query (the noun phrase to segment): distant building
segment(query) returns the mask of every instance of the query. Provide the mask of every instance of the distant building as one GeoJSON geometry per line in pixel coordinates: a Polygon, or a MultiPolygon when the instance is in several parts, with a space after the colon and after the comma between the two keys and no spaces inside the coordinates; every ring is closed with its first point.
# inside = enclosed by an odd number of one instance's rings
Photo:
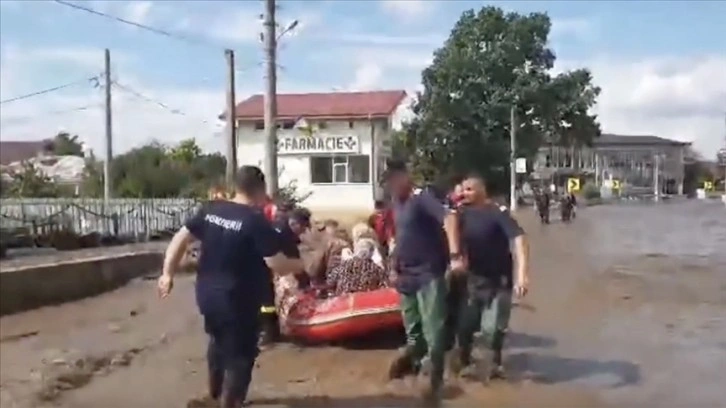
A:
{"type": "Polygon", "coordinates": [[[12,174],[22,171],[24,163],[31,163],[43,174],[60,184],[66,185],[77,189],[81,185],[85,170],[85,161],[83,157],[71,156],[56,156],[53,152],[53,140],[43,140],[41,141],[0,141],[0,177],[6,180],[10,180],[12,174]]]}
{"type": "Polygon", "coordinates": [[[47,140],[33,141],[0,141],[0,165],[8,165],[14,162],[21,162],[29,159],[53,154],[53,144],[52,140],[46,139],[47,140]]]}
{"type": "Polygon", "coordinates": [[[548,179],[553,178],[558,179],[576,174],[592,176],[598,185],[604,180],[615,179],[632,188],[653,188],[656,167],[658,168],[660,183],[668,193],[683,194],[684,168],[688,161],[685,153],[692,143],[676,141],[655,136],[633,136],[609,134],[604,134],[593,141],[592,147],[572,148],[545,146],[540,148],[533,164],[534,177],[548,179]]]}
{"type": "MultiPolygon", "coordinates": [[[[278,111],[278,163],[281,186],[295,181],[300,192],[312,192],[311,196],[305,201],[305,205],[313,209],[358,210],[368,210],[373,208],[374,200],[383,196],[378,182],[386,161],[391,155],[391,134],[396,129],[400,129],[402,119],[408,114],[409,99],[404,90],[391,91],[318,93],[302,94],[281,94],[277,95],[278,111]]],[[[263,165],[265,155],[264,146],[263,96],[255,95],[237,105],[236,111],[238,134],[238,165],[263,165]]]]}

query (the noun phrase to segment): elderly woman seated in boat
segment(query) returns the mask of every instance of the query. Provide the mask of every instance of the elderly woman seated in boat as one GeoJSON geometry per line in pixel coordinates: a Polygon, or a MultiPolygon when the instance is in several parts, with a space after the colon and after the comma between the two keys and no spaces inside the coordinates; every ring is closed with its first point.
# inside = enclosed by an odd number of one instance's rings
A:
{"type": "Polygon", "coordinates": [[[344,260],[336,267],[328,273],[326,280],[327,288],[332,296],[336,296],[348,293],[363,292],[375,290],[388,286],[388,275],[383,267],[378,265],[372,259],[377,248],[377,244],[375,240],[370,238],[361,238],[355,243],[353,256],[344,260]]]}
{"type": "MultiPolygon", "coordinates": [[[[374,245],[373,252],[371,259],[375,264],[385,269],[384,257],[382,255],[381,245],[377,238],[375,230],[369,226],[363,223],[359,223],[354,226],[351,231],[352,240],[354,245],[362,240],[367,240],[372,241],[373,245],[374,245]]],[[[353,251],[349,249],[344,249],[342,252],[342,260],[346,260],[353,257],[353,251]]]]}

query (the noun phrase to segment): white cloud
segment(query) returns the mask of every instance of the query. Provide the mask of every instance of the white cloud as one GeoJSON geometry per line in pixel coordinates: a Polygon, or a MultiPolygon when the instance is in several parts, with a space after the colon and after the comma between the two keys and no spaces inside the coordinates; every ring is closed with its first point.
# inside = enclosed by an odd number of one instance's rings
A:
{"type": "Polygon", "coordinates": [[[124,8],[121,17],[127,20],[141,24],[147,24],[151,23],[151,12],[153,4],[151,1],[131,1],[124,4],[124,8]]]}
{"type": "MultiPolygon", "coordinates": [[[[138,78],[129,69],[121,82],[147,98],[164,104],[166,108],[117,88],[112,92],[114,153],[120,153],[154,140],[173,145],[183,139],[194,137],[205,150],[218,151],[224,146],[221,134],[223,129],[217,118],[225,107],[225,90],[221,88],[202,87],[194,88],[160,86],[138,78]]],[[[0,108],[0,137],[4,140],[36,140],[51,137],[59,131],[64,130],[77,134],[98,154],[104,149],[104,131],[103,90],[87,84],[80,84],[65,90],[5,104],[0,108]]],[[[40,49],[26,49],[27,53],[9,54],[3,48],[3,57],[0,61],[0,80],[3,84],[1,100],[31,92],[43,87],[33,83],[39,78],[51,78],[59,65],[76,65],[76,69],[87,62],[78,48],[56,49],[51,61],[40,49]],[[39,61],[44,62],[38,72],[39,61]]],[[[299,92],[312,90],[304,84],[287,84],[283,76],[280,85],[280,92],[299,92]]],[[[261,90],[261,80],[259,85],[237,88],[237,99],[241,100],[261,90]]],[[[116,53],[117,60],[131,57],[116,53]]],[[[49,87],[58,84],[54,81],[49,87]]]]}
{"type": "Polygon", "coordinates": [[[551,37],[554,39],[559,39],[565,37],[571,40],[573,37],[580,38],[590,39],[597,29],[597,23],[591,19],[579,18],[552,18],[551,37]]]}
{"type": "Polygon", "coordinates": [[[260,12],[248,9],[244,9],[229,14],[225,13],[218,17],[210,23],[201,25],[198,23],[193,25],[198,30],[213,38],[223,41],[236,42],[244,42],[259,41],[259,36],[263,29],[262,19],[260,17],[260,12]]]}
{"type": "Polygon", "coordinates": [[[694,142],[694,147],[707,157],[712,158],[721,146],[724,134],[724,116],[726,106],[726,55],[708,55],[697,57],[680,56],[627,60],[610,57],[602,57],[580,62],[563,62],[557,66],[565,69],[583,66],[591,69],[596,83],[603,88],[596,111],[599,115],[604,131],[622,134],[650,134],[677,140],[694,142]]]}
{"type": "Polygon", "coordinates": [[[429,16],[437,8],[437,2],[433,0],[381,0],[381,6],[384,11],[393,15],[401,19],[406,22],[412,22],[418,19],[429,16]]]}
{"type": "Polygon", "coordinates": [[[368,90],[377,86],[380,85],[384,70],[379,64],[373,63],[364,63],[356,69],[353,81],[349,87],[349,90],[354,91],[368,90]]]}
{"type": "MultiPolygon", "coordinates": [[[[726,104],[726,55],[705,55],[698,57],[677,56],[632,58],[600,57],[579,61],[558,61],[556,70],[586,67],[591,68],[595,83],[603,89],[595,109],[605,132],[624,134],[649,134],[677,140],[694,142],[694,147],[710,159],[723,144],[726,104]]],[[[406,48],[376,47],[350,48],[343,54],[343,58],[356,64],[356,69],[348,87],[355,89],[402,88],[410,90],[420,86],[420,71],[432,61],[430,52],[423,50],[416,52],[406,48]]]]}

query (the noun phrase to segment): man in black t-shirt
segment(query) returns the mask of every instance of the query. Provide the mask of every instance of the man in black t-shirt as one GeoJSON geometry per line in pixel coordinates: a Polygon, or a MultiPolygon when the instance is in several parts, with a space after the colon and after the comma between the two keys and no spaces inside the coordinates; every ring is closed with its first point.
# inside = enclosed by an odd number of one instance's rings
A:
{"type": "Polygon", "coordinates": [[[188,221],[172,239],[166,253],[162,274],[158,282],[159,295],[164,299],[172,291],[174,275],[188,243],[195,237],[201,242],[201,253],[199,261],[196,286],[196,299],[199,310],[203,317],[205,330],[209,336],[207,355],[209,374],[209,399],[221,402],[221,408],[240,408],[245,401],[251,378],[252,371],[258,353],[259,313],[269,282],[271,270],[277,273],[290,273],[298,270],[303,266],[299,260],[292,260],[281,254],[282,241],[280,235],[258,208],[259,202],[265,198],[265,178],[260,169],[253,166],[242,166],[236,175],[236,194],[232,200],[211,202],[188,221]]]}
{"type": "MultiPolygon", "coordinates": [[[[293,259],[299,259],[301,258],[298,246],[300,243],[300,236],[306,232],[310,227],[310,222],[311,214],[306,208],[291,208],[280,206],[283,210],[277,212],[273,226],[280,235],[280,250],[287,257],[293,259]]],[[[271,273],[268,285],[268,290],[261,309],[262,331],[260,342],[261,346],[265,347],[278,341],[280,336],[279,329],[279,323],[275,299],[275,291],[274,280],[271,273]]],[[[302,270],[295,275],[301,287],[309,284],[309,279],[306,273],[302,270]]]]}
{"type": "Polygon", "coordinates": [[[452,360],[452,371],[457,372],[463,367],[474,370],[474,374],[484,381],[494,376],[503,376],[502,348],[509,321],[513,294],[520,297],[526,295],[528,288],[528,244],[523,230],[508,212],[506,207],[498,205],[488,198],[485,181],[480,176],[471,176],[463,181],[463,199],[465,204],[460,210],[459,216],[462,248],[468,261],[467,289],[459,310],[458,349],[452,360]],[[510,245],[514,250],[516,261],[516,272],[511,250],[510,245]]]}

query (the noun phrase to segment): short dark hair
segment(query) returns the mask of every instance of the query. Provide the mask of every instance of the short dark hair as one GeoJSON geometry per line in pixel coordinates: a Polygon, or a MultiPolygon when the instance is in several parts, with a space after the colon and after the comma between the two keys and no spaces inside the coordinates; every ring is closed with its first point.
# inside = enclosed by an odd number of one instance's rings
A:
{"type": "Polygon", "coordinates": [[[292,210],[289,215],[289,218],[293,220],[306,227],[309,227],[311,223],[311,213],[307,208],[299,207],[292,210]]]}
{"type": "Polygon", "coordinates": [[[479,173],[477,172],[469,172],[465,178],[466,179],[471,179],[478,180],[484,187],[488,192],[489,190],[489,186],[485,177],[479,173]]]}
{"type": "Polygon", "coordinates": [[[256,166],[244,165],[239,168],[235,176],[235,186],[237,190],[245,194],[256,194],[262,191],[264,191],[266,183],[264,174],[260,168],[256,166]]]}
{"type": "Polygon", "coordinates": [[[382,182],[386,182],[393,176],[398,174],[407,173],[408,171],[407,165],[405,161],[397,159],[390,159],[386,161],[386,169],[383,173],[382,178],[382,182]]]}

